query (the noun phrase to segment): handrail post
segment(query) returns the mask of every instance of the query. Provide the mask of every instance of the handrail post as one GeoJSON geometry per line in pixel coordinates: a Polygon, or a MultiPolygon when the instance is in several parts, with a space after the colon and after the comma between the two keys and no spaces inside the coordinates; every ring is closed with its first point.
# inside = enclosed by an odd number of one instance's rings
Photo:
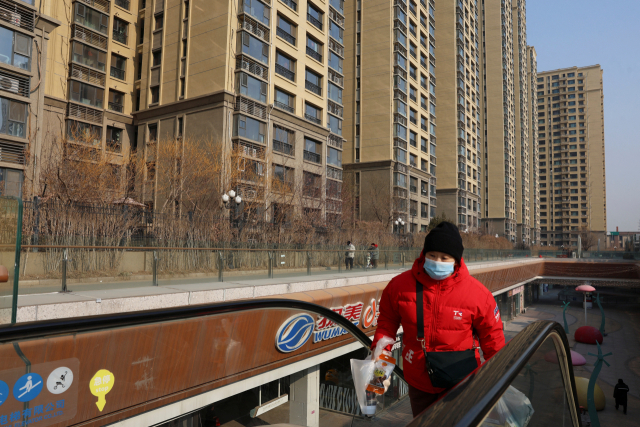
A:
{"type": "Polygon", "coordinates": [[[152,269],[152,286],[158,286],[157,271],[157,266],[159,258],[157,256],[157,251],[153,250],[152,269]]]}
{"type": "Polygon", "coordinates": [[[222,251],[219,251],[218,254],[218,280],[219,282],[223,282],[223,272],[224,260],[222,251]]]}
{"type": "Polygon", "coordinates": [[[61,292],[66,293],[64,292],[69,292],[67,288],[67,274],[68,250],[65,248],[63,252],[62,267],[62,288],[61,292]]]}
{"type": "Polygon", "coordinates": [[[310,276],[311,274],[311,251],[307,251],[307,275],[310,276]]]}

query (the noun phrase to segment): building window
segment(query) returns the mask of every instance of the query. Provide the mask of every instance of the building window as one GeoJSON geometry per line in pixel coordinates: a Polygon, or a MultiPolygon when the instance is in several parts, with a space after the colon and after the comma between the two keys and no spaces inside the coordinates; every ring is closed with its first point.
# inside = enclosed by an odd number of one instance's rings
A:
{"type": "Polygon", "coordinates": [[[343,29],[339,27],[336,23],[331,20],[329,21],[330,25],[330,36],[332,37],[336,40],[341,44],[343,44],[343,29]]]}
{"type": "Polygon", "coordinates": [[[340,151],[334,148],[330,147],[328,147],[327,154],[327,164],[339,167],[341,168],[342,166],[342,151],[340,151]]]}
{"type": "Polygon", "coordinates": [[[321,30],[323,29],[323,12],[321,11],[310,3],[308,3],[307,17],[307,21],[316,27],[321,30]]]}
{"type": "Polygon", "coordinates": [[[342,58],[341,58],[333,52],[329,50],[329,67],[330,67],[336,71],[341,74],[343,73],[343,62],[342,58]]]}
{"type": "Polygon", "coordinates": [[[116,112],[123,113],[124,107],[124,93],[117,91],[113,89],[109,89],[109,94],[108,109],[116,112]]]}
{"type": "Polygon", "coordinates": [[[342,89],[340,88],[336,85],[332,83],[328,83],[328,97],[333,101],[339,104],[342,104],[342,89]]]}
{"type": "Polygon", "coordinates": [[[312,105],[308,103],[305,103],[305,118],[317,124],[321,124],[321,116],[322,110],[319,108],[312,105]]]}
{"type": "Polygon", "coordinates": [[[93,30],[104,34],[108,34],[108,22],[109,18],[108,16],[88,7],[81,3],[75,3],[74,22],[78,23],[93,30]]]}
{"type": "Polygon", "coordinates": [[[242,72],[236,75],[236,91],[240,94],[252,98],[261,102],[266,102],[267,92],[267,83],[266,83],[246,73],[242,72]]]}
{"type": "Polygon", "coordinates": [[[266,124],[250,117],[242,115],[236,115],[234,118],[234,124],[233,135],[236,136],[242,137],[261,143],[265,143],[266,124]]]}
{"type": "Polygon", "coordinates": [[[306,54],[314,59],[319,62],[322,62],[323,44],[308,35],[307,38],[306,54]]]}
{"type": "Polygon", "coordinates": [[[163,13],[158,13],[160,14],[155,15],[155,30],[158,30],[163,28],[164,19],[163,18],[163,13]]]}
{"type": "Polygon", "coordinates": [[[274,123],[273,130],[274,134],[273,147],[274,151],[286,154],[291,156],[295,156],[295,132],[275,124],[274,123]]]}
{"type": "Polygon", "coordinates": [[[162,56],[162,52],[161,49],[159,49],[152,52],[152,67],[159,66],[161,65],[162,56]]]}
{"type": "Polygon", "coordinates": [[[108,126],[107,125],[106,143],[106,147],[107,151],[109,151],[117,153],[121,153],[122,149],[122,136],[123,130],[119,128],[108,126]]]}
{"type": "Polygon", "coordinates": [[[155,104],[159,102],[159,86],[155,86],[150,88],[151,94],[151,104],[155,104]]]}
{"type": "Polygon", "coordinates": [[[342,120],[335,116],[331,114],[328,114],[328,126],[331,132],[337,135],[343,136],[342,135],[342,120]]]}
{"type": "Polygon", "coordinates": [[[269,53],[269,45],[263,42],[246,31],[242,31],[240,36],[238,38],[238,51],[248,55],[261,62],[268,65],[269,53]]]}
{"type": "Polygon", "coordinates": [[[101,138],[102,128],[98,126],[87,124],[87,123],[68,120],[67,123],[67,138],[72,141],[86,143],[84,144],[96,145],[100,144],[101,138]]]}
{"type": "Polygon", "coordinates": [[[30,56],[32,39],[18,32],[15,32],[2,27],[0,27],[0,62],[18,67],[25,70],[30,70],[30,56]]]}
{"type": "Polygon", "coordinates": [[[23,138],[26,137],[26,123],[28,115],[27,104],[0,97],[0,134],[4,134],[23,138]]]}
{"type": "Polygon", "coordinates": [[[69,88],[71,100],[77,102],[92,106],[92,107],[103,108],[104,89],[100,88],[76,81],[70,81],[69,88]]]}
{"type": "MultiPolygon", "coordinates": [[[[106,68],[106,53],[80,43],[74,40],[72,49],[73,53],[72,57],[72,61],[104,72],[106,68]]],[[[3,60],[2,48],[0,46],[0,60],[3,60]]],[[[0,28],[0,41],[2,36],[2,28],[0,28]]]]}
{"type": "Polygon", "coordinates": [[[322,96],[322,76],[310,70],[311,69],[306,69],[305,76],[305,88],[310,91],[317,95],[322,96]]]}
{"type": "Polygon", "coordinates": [[[295,60],[283,54],[276,50],[276,62],[275,69],[276,73],[294,82],[295,76],[295,60]]]}
{"type": "Polygon", "coordinates": [[[303,155],[304,160],[314,163],[321,164],[322,144],[311,139],[305,137],[305,147],[303,155]]]}
{"type": "Polygon", "coordinates": [[[275,88],[275,106],[279,108],[283,109],[293,114],[295,110],[295,97],[285,92],[278,88],[275,88]]]}
{"type": "Polygon", "coordinates": [[[276,34],[287,42],[295,46],[296,44],[297,26],[282,16],[278,15],[277,18],[277,23],[276,34]]]}
{"type": "Polygon", "coordinates": [[[259,0],[244,0],[240,3],[242,12],[247,13],[257,19],[265,25],[269,26],[270,22],[270,16],[271,12],[270,8],[265,5],[259,0]]]}
{"type": "Polygon", "coordinates": [[[113,31],[113,39],[118,42],[127,45],[128,36],[128,26],[129,24],[125,21],[118,18],[114,18],[113,31]]]}
{"type": "Polygon", "coordinates": [[[111,61],[110,76],[120,80],[125,80],[126,72],[126,58],[116,54],[112,52],[111,61]]]}

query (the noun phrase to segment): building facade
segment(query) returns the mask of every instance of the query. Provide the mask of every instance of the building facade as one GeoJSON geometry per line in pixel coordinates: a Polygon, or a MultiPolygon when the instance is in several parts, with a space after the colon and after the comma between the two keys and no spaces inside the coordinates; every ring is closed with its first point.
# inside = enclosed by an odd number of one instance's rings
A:
{"type": "Polygon", "coordinates": [[[485,136],[484,195],[483,231],[491,235],[496,234],[515,242],[516,238],[517,210],[517,193],[516,157],[520,157],[516,150],[516,78],[514,60],[514,20],[512,14],[513,1],[484,0],[483,37],[484,55],[483,70],[485,86],[484,91],[485,136]]]}
{"type": "Polygon", "coordinates": [[[530,233],[531,239],[531,244],[540,245],[540,186],[539,163],[538,130],[537,122],[538,112],[538,105],[536,93],[537,77],[537,55],[534,46],[527,46],[527,58],[529,105],[528,129],[529,133],[529,166],[530,170],[529,175],[529,211],[531,223],[530,233]]]}
{"type": "Polygon", "coordinates": [[[482,69],[483,51],[480,37],[482,23],[477,1],[461,1],[454,2],[440,2],[436,10],[437,65],[436,70],[438,102],[439,162],[440,167],[437,179],[438,213],[443,214],[451,221],[456,221],[461,230],[478,231],[482,216],[482,174],[483,120],[484,114],[482,101],[483,76],[482,69]]]}
{"type": "Polygon", "coordinates": [[[424,231],[436,210],[436,148],[435,5],[432,1],[396,0],[372,0],[365,2],[350,2],[346,3],[347,31],[354,45],[346,50],[345,126],[350,131],[345,136],[345,169],[353,180],[356,204],[355,216],[359,220],[380,222],[391,231],[424,231]],[[406,224],[393,225],[399,218],[406,224]]]}
{"type": "Polygon", "coordinates": [[[55,50],[56,37],[52,34],[60,25],[60,21],[53,17],[52,5],[42,8],[35,0],[1,0],[0,5],[0,194],[4,196],[22,197],[25,187],[30,188],[33,181],[37,179],[33,158],[39,158],[42,147],[42,136],[47,125],[47,100],[45,96],[45,78],[52,73],[50,65],[46,59],[50,52],[55,50]]]}
{"type": "Polygon", "coordinates": [[[603,71],[599,65],[584,67],[576,67],[540,72],[537,77],[537,90],[539,147],[541,227],[541,242],[546,245],[576,247],[580,233],[588,232],[603,241],[606,228],[606,189],[603,99],[603,71]]]}

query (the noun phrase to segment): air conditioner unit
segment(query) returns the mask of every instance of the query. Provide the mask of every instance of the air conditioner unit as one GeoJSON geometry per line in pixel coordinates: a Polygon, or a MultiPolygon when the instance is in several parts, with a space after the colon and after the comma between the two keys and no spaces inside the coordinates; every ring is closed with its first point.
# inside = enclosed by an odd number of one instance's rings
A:
{"type": "Polygon", "coordinates": [[[256,28],[255,31],[256,35],[261,38],[264,38],[264,31],[262,29],[258,28],[256,28]]]}
{"type": "Polygon", "coordinates": [[[0,19],[7,21],[17,26],[20,26],[21,20],[21,16],[17,13],[0,7],[0,19]]]}
{"type": "Polygon", "coordinates": [[[0,89],[5,90],[11,92],[18,93],[19,91],[19,81],[16,79],[11,78],[4,76],[0,76],[0,89]]]}

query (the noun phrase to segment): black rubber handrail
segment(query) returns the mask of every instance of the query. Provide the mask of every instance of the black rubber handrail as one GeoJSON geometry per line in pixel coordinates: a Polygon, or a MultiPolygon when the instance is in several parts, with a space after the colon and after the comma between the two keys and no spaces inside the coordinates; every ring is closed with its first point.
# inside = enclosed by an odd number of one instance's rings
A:
{"type": "MultiPolygon", "coordinates": [[[[480,368],[448,392],[445,396],[414,419],[407,427],[430,426],[477,427],[485,418],[541,345],[549,336],[555,333],[561,338],[568,362],[570,360],[570,348],[564,329],[559,323],[552,321],[538,321],[529,325],[512,339],[508,344],[480,368]]],[[[566,367],[570,379],[575,411],[574,417],[580,426],[581,419],[577,411],[579,407],[572,365],[567,363],[566,367]]]]}
{"type": "MultiPolygon", "coordinates": [[[[0,343],[16,342],[25,340],[46,338],[53,336],[93,332],[124,327],[128,327],[208,316],[242,311],[268,309],[290,309],[310,312],[324,316],[343,328],[348,332],[368,350],[371,345],[371,338],[355,325],[334,311],[319,305],[303,301],[288,299],[256,299],[217,303],[123,313],[20,323],[0,326],[0,343]]],[[[394,372],[404,381],[403,370],[396,366],[394,372]]]]}

